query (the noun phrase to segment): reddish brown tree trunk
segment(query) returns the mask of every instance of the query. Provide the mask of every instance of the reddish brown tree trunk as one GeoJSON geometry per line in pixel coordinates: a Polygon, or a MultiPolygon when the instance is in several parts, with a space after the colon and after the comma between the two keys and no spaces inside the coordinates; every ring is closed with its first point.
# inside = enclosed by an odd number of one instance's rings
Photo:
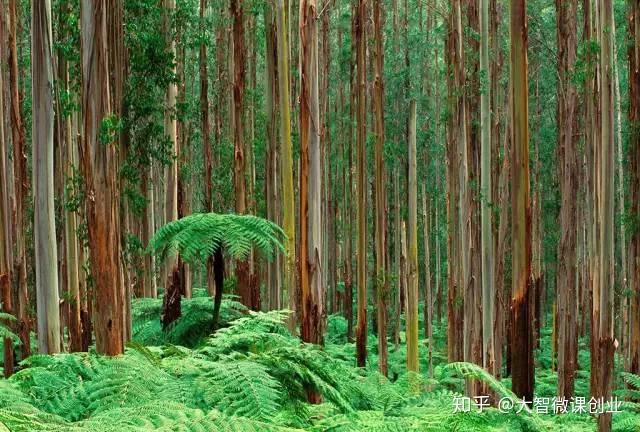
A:
{"type": "Polygon", "coordinates": [[[95,322],[96,344],[98,353],[110,355],[122,354],[124,350],[123,323],[123,312],[125,305],[123,283],[120,264],[120,235],[118,173],[118,153],[112,137],[105,138],[103,124],[112,115],[109,87],[109,68],[107,26],[107,14],[114,12],[106,0],[84,0],[82,4],[82,60],[83,68],[82,103],[84,140],[81,155],[81,159],[88,195],[93,198],[87,200],[87,216],[90,256],[95,295],[95,322]]]}
{"type": "MultiPolygon", "coordinates": [[[[9,176],[7,160],[7,142],[5,134],[4,107],[4,74],[0,70],[0,300],[1,304],[0,311],[9,314],[13,314],[11,288],[11,260],[12,252],[10,212],[9,199],[9,176]]],[[[4,374],[7,378],[13,374],[14,360],[13,341],[7,338],[0,341],[4,348],[3,364],[4,374]]],[[[0,16],[0,58],[4,57],[4,47],[2,43],[4,39],[4,16],[0,16]]]]}
{"type": "MultiPolygon", "coordinates": [[[[244,132],[243,124],[244,116],[244,93],[246,61],[243,5],[241,0],[230,0],[230,10],[232,21],[233,58],[232,97],[232,105],[231,120],[234,149],[234,176],[235,210],[237,214],[246,214],[246,170],[244,132]]],[[[258,310],[260,306],[259,295],[259,290],[252,290],[250,266],[247,260],[236,261],[235,273],[237,280],[237,290],[242,303],[252,310],[258,310]]]]}
{"type": "Polygon", "coordinates": [[[557,119],[558,129],[558,156],[561,196],[560,223],[561,235],[558,253],[557,288],[558,342],[558,396],[568,399],[573,396],[575,376],[577,365],[577,329],[576,252],[577,220],[575,191],[577,190],[576,131],[576,90],[571,77],[575,64],[577,51],[576,30],[577,0],[556,0],[557,17],[558,67],[559,82],[558,87],[558,114],[557,119]]]}
{"type": "Polygon", "coordinates": [[[15,250],[13,266],[13,273],[18,294],[17,312],[18,324],[18,331],[21,341],[21,351],[23,359],[30,355],[30,324],[28,311],[29,305],[27,278],[26,229],[25,206],[29,189],[29,182],[27,174],[27,162],[25,150],[25,133],[22,120],[21,103],[21,95],[19,91],[19,76],[17,42],[18,17],[17,12],[17,0],[9,0],[9,32],[8,36],[9,48],[9,78],[11,101],[11,108],[10,112],[12,136],[14,173],[15,213],[14,223],[15,229],[15,250]]]}
{"type": "Polygon", "coordinates": [[[325,315],[324,306],[325,296],[322,273],[322,225],[320,181],[321,177],[320,144],[320,133],[318,69],[318,43],[317,12],[315,0],[303,0],[300,5],[300,36],[301,94],[300,117],[300,156],[301,160],[300,177],[300,279],[301,301],[301,336],[303,341],[319,344],[323,344],[325,315]]]}
{"type": "Polygon", "coordinates": [[[366,18],[366,0],[358,0],[355,13],[354,30],[355,34],[357,73],[356,80],[356,99],[357,113],[356,117],[357,129],[357,213],[358,238],[357,247],[357,303],[358,317],[356,333],[356,341],[357,363],[358,367],[365,367],[367,354],[366,344],[367,340],[367,287],[366,256],[367,252],[366,227],[367,223],[366,204],[367,187],[366,182],[366,64],[365,57],[366,34],[365,30],[366,18]]]}
{"type": "Polygon", "coordinates": [[[511,31],[511,86],[512,102],[511,106],[512,126],[512,158],[513,174],[511,179],[512,191],[512,265],[513,271],[511,313],[512,388],[516,395],[529,401],[533,401],[534,374],[533,351],[534,347],[533,328],[533,292],[531,276],[531,205],[529,189],[528,77],[527,54],[528,42],[526,6],[527,0],[516,0],[511,3],[510,27],[511,31]]]}
{"type": "MultiPolygon", "coordinates": [[[[629,62],[629,118],[631,127],[630,148],[633,149],[631,155],[631,183],[630,187],[631,195],[631,206],[630,210],[636,220],[640,220],[640,2],[636,1],[629,2],[629,39],[636,42],[629,44],[628,54],[629,62]]],[[[629,272],[631,280],[630,286],[635,288],[631,296],[630,309],[630,326],[629,359],[628,369],[631,373],[640,374],[640,229],[636,229],[632,234],[629,257],[630,261],[629,272]]]]}

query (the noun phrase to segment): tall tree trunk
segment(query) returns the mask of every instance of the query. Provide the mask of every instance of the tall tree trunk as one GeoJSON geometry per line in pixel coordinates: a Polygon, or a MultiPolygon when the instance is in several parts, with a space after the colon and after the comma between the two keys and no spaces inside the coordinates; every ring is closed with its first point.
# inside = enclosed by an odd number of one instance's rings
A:
{"type": "MultiPolygon", "coordinates": [[[[232,77],[232,107],[231,120],[234,149],[234,176],[235,210],[237,214],[246,214],[246,168],[244,134],[243,122],[244,118],[244,93],[246,61],[243,5],[241,0],[230,0],[230,10],[232,21],[233,58],[232,65],[233,72],[232,77]]],[[[243,260],[236,263],[237,290],[243,304],[253,310],[259,310],[259,299],[251,290],[249,261],[243,260]]]]}
{"type": "Polygon", "coordinates": [[[481,145],[481,191],[480,196],[481,218],[482,292],[482,332],[483,354],[483,368],[495,375],[494,342],[494,319],[495,315],[494,268],[495,259],[491,203],[492,189],[492,128],[490,107],[491,95],[491,76],[489,67],[489,0],[480,0],[480,28],[481,32],[480,55],[480,72],[488,82],[483,84],[480,97],[481,145]]]}
{"type": "Polygon", "coordinates": [[[387,345],[387,280],[387,269],[385,264],[386,226],[386,200],[384,150],[385,133],[384,128],[384,72],[383,21],[381,0],[374,0],[373,5],[374,35],[374,93],[375,173],[375,241],[376,263],[377,322],[378,344],[378,363],[380,373],[386,376],[388,372],[387,345]]]}
{"type": "Polygon", "coordinates": [[[526,8],[527,0],[514,0],[511,5],[510,31],[511,35],[511,60],[512,128],[512,161],[514,169],[512,180],[512,275],[511,338],[512,368],[512,387],[515,394],[529,401],[533,401],[534,376],[533,347],[531,269],[531,206],[529,190],[528,111],[528,76],[527,53],[528,41],[526,8]]]}
{"type": "Polygon", "coordinates": [[[28,194],[29,184],[27,176],[27,158],[25,150],[25,134],[21,109],[21,95],[19,91],[19,76],[17,42],[18,17],[17,12],[17,0],[9,0],[9,32],[8,36],[9,48],[9,74],[11,102],[11,110],[10,114],[12,135],[15,199],[15,250],[13,268],[18,294],[17,314],[22,358],[30,356],[30,334],[29,301],[27,281],[27,265],[26,244],[27,226],[25,206],[28,194]]]}
{"type": "MultiPolygon", "coordinates": [[[[279,181],[281,182],[279,166],[277,132],[278,102],[277,49],[276,23],[272,5],[265,5],[265,12],[266,52],[265,56],[266,68],[265,90],[266,120],[266,136],[267,142],[266,155],[265,198],[267,210],[267,218],[281,225],[281,210],[279,181]]],[[[273,260],[267,263],[267,278],[268,310],[274,310],[282,309],[281,274],[282,268],[279,254],[273,260]]]]}
{"type": "Polygon", "coordinates": [[[403,245],[402,238],[403,222],[401,221],[400,198],[400,172],[397,162],[393,171],[394,218],[394,264],[396,279],[396,291],[394,297],[394,329],[393,334],[394,350],[397,350],[399,346],[400,318],[402,310],[401,295],[403,288],[403,278],[402,265],[403,245]]]}
{"type": "Polygon", "coordinates": [[[118,175],[118,155],[113,136],[105,137],[104,128],[112,117],[109,87],[109,73],[107,26],[107,15],[113,12],[113,8],[108,8],[106,0],[83,0],[82,5],[81,20],[82,48],[82,78],[83,145],[80,156],[88,194],[94,198],[87,201],[87,218],[91,266],[95,296],[95,328],[97,353],[109,355],[123,354],[123,311],[125,304],[123,293],[120,260],[120,235],[118,175]]]}
{"type": "Polygon", "coordinates": [[[356,50],[357,73],[356,80],[357,91],[356,89],[357,159],[357,223],[358,229],[357,240],[357,320],[356,341],[357,363],[358,367],[365,367],[367,354],[367,271],[366,267],[367,261],[367,211],[366,207],[367,199],[366,170],[367,166],[366,161],[366,73],[365,56],[366,34],[365,30],[366,18],[366,8],[367,0],[358,0],[354,23],[356,50]]]}
{"type": "Polygon", "coordinates": [[[300,59],[301,81],[300,116],[300,156],[301,160],[300,181],[300,268],[301,312],[301,336],[303,341],[319,344],[323,343],[325,320],[324,302],[325,297],[322,274],[322,249],[321,172],[320,132],[318,72],[318,43],[317,12],[315,0],[303,0],[300,4],[300,59]]]}
{"type": "MultiPolygon", "coordinates": [[[[621,267],[619,284],[622,295],[620,297],[622,319],[620,332],[621,338],[621,351],[625,362],[628,360],[629,316],[628,275],[626,228],[622,221],[625,216],[625,204],[623,160],[622,118],[621,95],[620,90],[619,69],[617,60],[618,56],[618,51],[614,41],[614,49],[615,93],[616,137],[617,168],[618,180],[617,190],[618,200],[618,217],[620,221],[619,226],[620,263],[621,267]]],[[[613,33],[616,33],[615,28],[616,26],[614,17],[614,26],[613,33]]]]}
{"type": "MultiPolygon", "coordinates": [[[[9,202],[9,167],[6,156],[8,151],[5,134],[4,107],[4,75],[0,70],[0,304],[0,311],[6,313],[13,314],[11,282],[11,275],[12,247],[10,227],[11,221],[9,202]]],[[[6,338],[1,341],[3,345],[3,367],[5,379],[14,373],[14,357],[13,342],[10,338],[6,338]]],[[[0,20],[0,58],[4,58],[4,16],[0,20]]]]}
{"type": "Polygon", "coordinates": [[[407,350],[407,370],[419,373],[418,346],[418,307],[419,297],[418,288],[419,278],[418,263],[417,212],[417,177],[416,144],[416,100],[410,101],[408,136],[408,219],[407,235],[408,241],[408,275],[406,320],[407,350]]]}
{"type": "MultiPolygon", "coordinates": [[[[480,175],[480,158],[481,142],[478,126],[481,122],[479,109],[481,88],[478,70],[478,54],[480,50],[478,39],[474,37],[467,37],[468,33],[475,34],[480,33],[478,2],[470,0],[461,0],[462,9],[460,16],[464,23],[460,25],[461,43],[459,50],[466,52],[459,55],[464,65],[462,74],[464,82],[459,88],[465,93],[464,98],[466,105],[464,119],[464,130],[466,147],[459,153],[467,156],[458,175],[466,177],[467,181],[461,182],[461,200],[464,218],[462,244],[463,269],[466,268],[466,280],[464,292],[464,336],[465,360],[479,365],[483,365],[482,318],[482,267],[481,240],[480,193],[482,186],[480,175]],[[475,184],[481,187],[471,187],[475,184]]],[[[468,393],[472,395],[480,394],[480,383],[469,379],[467,385],[468,393]]]]}
{"type": "MultiPolygon", "coordinates": [[[[598,204],[599,232],[599,296],[593,299],[595,314],[599,319],[595,333],[598,352],[597,362],[591,368],[598,373],[597,384],[594,388],[594,397],[603,397],[606,401],[611,395],[613,385],[614,337],[614,176],[614,159],[615,149],[614,130],[613,51],[614,37],[612,32],[613,26],[613,0],[604,0],[600,6],[600,24],[599,33],[601,44],[600,67],[601,83],[601,139],[598,153],[599,181],[597,192],[599,196],[598,204]]],[[[598,430],[602,432],[611,430],[611,413],[603,413],[598,418],[598,430]]]]}
{"type": "Polygon", "coordinates": [[[432,357],[433,351],[432,325],[433,317],[433,303],[431,285],[430,252],[429,242],[430,244],[430,219],[427,204],[427,196],[424,182],[422,185],[422,206],[423,228],[423,236],[425,260],[425,275],[424,302],[425,300],[424,308],[425,336],[428,340],[428,355],[429,377],[433,379],[433,361],[432,357]]]}
{"type": "MultiPolygon", "coordinates": [[[[110,0],[107,5],[109,9],[106,26],[107,30],[107,45],[109,76],[109,86],[111,110],[113,119],[118,122],[125,116],[123,102],[124,85],[127,73],[126,54],[124,40],[124,0],[110,0]]],[[[124,300],[122,317],[123,321],[123,340],[125,344],[130,340],[132,328],[131,313],[131,303],[133,283],[132,268],[126,263],[122,254],[119,256],[121,269],[120,276],[123,280],[121,285],[122,295],[124,300]]],[[[127,199],[119,201],[119,219],[121,250],[125,250],[128,236],[131,231],[129,224],[129,204],[127,199]]],[[[129,144],[129,128],[115,127],[113,133],[120,161],[128,160],[129,144]]],[[[117,173],[119,190],[124,190],[125,178],[117,173]]]]}
{"type": "MultiPolygon", "coordinates": [[[[179,154],[177,114],[176,109],[177,83],[173,81],[168,84],[165,95],[165,115],[164,124],[165,134],[171,143],[169,164],[165,168],[165,180],[164,223],[168,223],[178,219],[178,162],[179,154]]],[[[181,296],[184,290],[184,282],[178,255],[172,255],[167,258],[166,265],[165,294],[163,298],[163,305],[161,319],[164,328],[181,316],[181,296]]],[[[171,72],[176,75],[177,52],[171,24],[176,5],[175,0],[163,0],[164,26],[166,45],[174,61],[171,72]]]]}
{"type": "MultiPolygon", "coordinates": [[[[287,11],[283,0],[276,0],[277,23],[276,27],[277,31],[278,77],[278,94],[280,129],[280,144],[281,180],[283,211],[283,228],[286,236],[285,243],[285,259],[283,285],[282,290],[283,296],[287,298],[289,309],[295,313],[296,307],[296,274],[295,270],[296,262],[295,211],[295,201],[293,181],[293,160],[291,134],[290,95],[289,49],[287,33],[288,26],[287,11]]],[[[289,321],[289,328],[293,331],[296,320],[293,316],[289,321]]]]}
{"type": "Polygon", "coordinates": [[[452,150],[455,154],[455,165],[451,172],[451,177],[455,177],[457,195],[453,198],[456,202],[455,219],[451,220],[456,226],[456,251],[459,268],[455,270],[457,274],[456,283],[461,292],[459,295],[455,287],[450,295],[454,304],[456,317],[451,321],[455,323],[456,331],[449,336],[455,338],[451,342],[457,345],[457,353],[454,358],[471,361],[472,351],[471,346],[475,336],[472,320],[474,311],[472,305],[467,304],[467,300],[472,300],[471,271],[471,266],[470,205],[468,185],[469,181],[468,155],[467,106],[464,89],[465,85],[465,74],[463,40],[462,13],[460,0],[456,0],[451,5],[450,27],[451,36],[450,45],[450,60],[453,73],[453,81],[450,85],[450,91],[454,94],[452,102],[453,111],[450,135],[454,146],[452,150]],[[459,304],[459,298],[463,298],[463,305],[459,304]]]}
{"type": "MultiPolygon", "coordinates": [[[[629,3],[629,36],[635,43],[629,45],[628,53],[629,63],[629,118],[633,133],[631,137],[630,146],[632,150],[631,157],[630,201],[631,205],[630,211],[636,220],[640,220],[640,4],[636,1],[629,3]]],[[[629,271],[631,282],[631,286],[635,287],[631,296],[630,307],[630,330],[628,371],[635,374],[640,374],[640,229],[636,229],[631,236],[629,259],[630,263],[629,271]]]]}
{"type": "MultiPolygon", "coordinates": [[[[500,152],[500,148],[503,141],[502,129],[504,109],[503,97],[506,100],[501,82],[503,58],[500,29],[502,14],[498,0],[490,0],[489,9],[489,29],[490,51],[494,53],[490,58],[490,78],[491,86],[490,101],[492,117],[491,135],[492,149],[492,182],[491,201],[495,204],[495,208],[502,209],[501,193],[504,184],[501,177],[501,169],[503,162],[500,152]]],[[[504,308],[504,277],[500,273],[505,261],[504,253],[500,253],[500,227],[503,221],[509,221],[505,212],[498,211],[498,220],[493,223],[493,234],[495,255],[494,270],[494,321],[493,325],[494,337],[494,363],[493,374],[497,377],[501,377],[502,361],[502,353],[504,341],[504,323],[505,319],[504,308]]],[[[508,152],[504,151],[504,159],[508,159],[508,152]]]]}
{"type": "Polygon", "coordinates": [[[560,177],[561,200],[560,219],[561,235],[558,254],[557,289],[558,337],[558,397],[569,399],[573,396],[575,377],[577,366],[577,348],[578,336],[577,331],[576,252],[577,220],[575,192],[577,188],[576,134],[576,89],[571,76],[575,66],[577,49],[576,32],[577,0],[562,1],[556,0],[558,36],[558,107],[557,126],[558,134],[558,158],[560,177]]]}
{"type": "MultiPolygon", "coordinates": [[[[68,322],[70,345],[68,349],[72,352],[83,351],[82,336],[81,311],[80,280],[80,270],[78,233],[77,210],[66,208],[64,222],[64,231],[65,241],[67,289],[70,297],[69,302],[68,322]]],[[[77,143],[73,134],[72,119],[71,113],[67,113],[64,124],[65,129],[64,138],[64,176],[69,179],[74,176],[74,170],[77,166],[77,143]]],[[[64,73],[63,77],[65,88],[69,89],[69,68],[65,61],[64,73]]]]}
{"type": "MultiPolygon", "coordinates": [[[[141,184],[142,192],[146,199],[146,204],[142,218],[142,236],[143,244],[148,245],[155,231],[155,204],[153,174],[154,169],[152,161],[148,167],[143,167],[143,172],[141,175],[141,184]]],[[[157,298],[157,283],[155,271],[156,270],[154,254],[146,254],[144,259],[143,290],[143,296],[147,298],[157,298]]]]}
{"type": "Polygon", "coordinates": [[[53,161],[54,157],[53,140],[54,110],[53,104],[54,98],[52,39],[51,5],[49,0],[32,2],[32,102],[32,116],[33,158],[34,216],[35,262],[38,327],[38,348],[41,353],[50,354],[59,352],[61,348],[56,235],[54,206],[53,161]]]}
{"type": "Polygon", "coordinates": [[[205,176],[204,191],[204,205],[205,211],[212,211],[212,179],[213,163],[210,139],[209,108],[208,89],[209,84],[207,72],[208,68],[207,61],[206,25],[207,0],[200,0],[199,12],[200,24],[200,29],[202,40],[199,49],[199,64],[200,86],[200,114],[201,128],[205,176]]]}
{"type": "MultiPolygon", "coordinates": [[[[509,298],[507,291],[508,287],[506,283],[505,270],[508,255],[510,250],[509,235],[511,225],[510,202],[511,157],[512,159],[510,129],[512,122],[508,120],[503,137],[503,152],[504,156],[501,166],[498,193],[500,219],[498,229],[496,254],[499,259],[496,264],[496,293],[495,302],[496,306],[495,353],[496,376],[502,376],[502,360],[504,337],[508,338],[506,345],[509,353],[509,334],[507,326],[510,319],[509,312],[510,302],[505,300],[509,298]]],[[[504,112],[508,112],[508,98],[506,97],[504,112]]],[[[509,359],[507,356],[507,364],[509,359]]]]}

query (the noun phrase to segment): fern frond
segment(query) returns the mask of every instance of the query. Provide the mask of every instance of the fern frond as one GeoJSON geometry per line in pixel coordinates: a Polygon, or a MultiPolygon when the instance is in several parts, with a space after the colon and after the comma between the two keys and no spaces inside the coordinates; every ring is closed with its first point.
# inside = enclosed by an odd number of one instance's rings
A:
{"type": "Polygon", "coordinates": [[[227,254],[236,259],[243,259],[247,257],[253,246],[269,258],[277,251],[284,251],[282,240],[285,236],[281,228],[271,221],[251,215],[221,214],[211,213],[200,213],[190,215],[165,225],[158,230],[148,245],[148,252],[153,252],[163,257],[171,253],[178,253],[184,261],[192,263],[203,262],[215,253],[218,248],[222,248],[227,254]]]}
{"type": "Polygon", "coordinates": [[[245,360],[243,361],[219,362],[209,362],[204,373],[195,381],[197,389],[202,392],[205,403],[210,407],[214,407],[229,415],[240,416],[265,421],[274,416],[280,408],[280,400],[282,392],[280,384],[270,376],[266,368],[261,364],[245,360]]]}

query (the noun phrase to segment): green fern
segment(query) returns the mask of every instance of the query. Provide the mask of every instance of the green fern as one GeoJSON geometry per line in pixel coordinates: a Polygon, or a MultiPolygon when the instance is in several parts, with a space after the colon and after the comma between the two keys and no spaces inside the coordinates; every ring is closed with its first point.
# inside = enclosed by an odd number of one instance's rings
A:
{"type": "Polygon", "coordinates": [[[631,373],[625,372],[621,372],[621,376],[626,384],[630,387],[625,389],[617,391],[617,394],[623,397],[635,400],[640,400],[640,375],[636,375],[631,373]]]}
{"type": "Polygon", "coordinates": [[[20,342],[19,337],[11,330],[10,323],[15,322],[16,318],[12,315],[4,312],[0,312],[0,341],[7,339],[11,340],[16,344],[20,342]]]}
{"type": "Polygon", "coordinates": [[[227,254],[236,259],[245,259],[254,246],[267,256],[272,256],[277,250],[284,251],[282,243],[284,232],[273,222],[251,215],[222,214],[210,213],[200,213],[187,216],[183,218],[169,223],[159,229],[149,243],[148,250],[164,257],[169,253],[177,252],[185,262],[203,262],[215,253],[221,247],[227,254]]]}
{"type": "Polygon", "coordinates": [[[202,392],[205,403],[211,407],[216,407],[228,414],[266,421],[275,415],[280,408],[280,402],[282,391],[281,384],[271,377],[266,368],[261,364],[246,360],[238,361],[210,362],[203,373],[195,382],[197,389],[202,392]]]}

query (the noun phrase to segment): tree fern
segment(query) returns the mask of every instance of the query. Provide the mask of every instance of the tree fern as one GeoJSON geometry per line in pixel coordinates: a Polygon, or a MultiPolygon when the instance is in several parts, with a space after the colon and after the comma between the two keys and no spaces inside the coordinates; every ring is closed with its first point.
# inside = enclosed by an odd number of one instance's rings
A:
{"type": "Polygon", "coordinates": [[[272,222],[252,215],[221,214],[211,213],[200,213],[187,216],[183,218],[169,223],[159,229],[149,243],[148,249],[153,252],[163,257],[172,252],[177,252],[185,262],[203,262],[221,248],[232,257],[238,259],[245,259],[254,246],[267,256],[271,256],[277,250],[284,251],[282,240],[284,236],[282,229],[272,222]]]}
{"type": "Polygon", "coordinates": [[[621,372],[621,375],[624,381],[628,386],[628,388],[618,391],[617,393],[622,396],[635,400],[640,400],[640,375],[636,375],[631,373],[625,372],[621,372]]]}
{"type": "Polygon", "coordinates": [[[211,362],[207,365],[206,370],[195,382],[197,388],[203,395],[205,403],[211,407],[216,407],[230,415],[236,415],[264,421],[268,420],[276,414],[280,407],[280,402],[282,391],[280,383],[271,377],[264,365],[247,360],[242,361],[211,362]]]}

